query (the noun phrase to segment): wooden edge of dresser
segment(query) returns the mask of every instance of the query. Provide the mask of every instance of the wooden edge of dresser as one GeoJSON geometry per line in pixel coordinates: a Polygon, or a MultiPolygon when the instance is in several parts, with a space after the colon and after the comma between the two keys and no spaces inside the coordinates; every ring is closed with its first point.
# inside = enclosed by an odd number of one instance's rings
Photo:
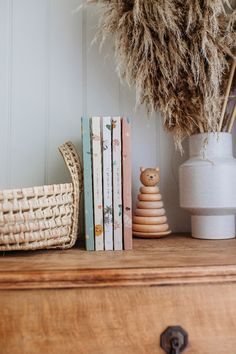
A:
{"type": "Polygon", "coordinates": [[[61,270],[39,271],[18,271],[0,272],[0,289],[42,289],[89,288],[145,286],[163,286],[206,283],[217,283],[236,282],[236,265],[222,265],[224,266],[185,267],[163,268],[134,268],[100,269],[61,270]]]}

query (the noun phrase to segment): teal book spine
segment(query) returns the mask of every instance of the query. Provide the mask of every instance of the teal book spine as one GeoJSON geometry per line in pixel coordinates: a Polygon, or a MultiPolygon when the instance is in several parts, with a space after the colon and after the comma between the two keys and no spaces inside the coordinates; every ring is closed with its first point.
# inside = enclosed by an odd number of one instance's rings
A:
{"type": "Polygon", "coordinates": [[[95,250],[94,231],[93,195],[92,168],[91,140],[91,136],[90,119],[87,117],[82,117],[81,125],[82,131],[83,158],[84,180],[84,203],[85,225],[85,234],[86,250],[91,251],[95,250]]]}

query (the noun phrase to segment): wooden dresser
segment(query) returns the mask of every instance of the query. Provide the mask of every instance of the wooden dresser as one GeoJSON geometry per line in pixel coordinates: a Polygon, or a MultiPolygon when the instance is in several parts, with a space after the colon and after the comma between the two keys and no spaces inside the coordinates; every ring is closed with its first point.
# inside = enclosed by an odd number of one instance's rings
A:
{"type": "Polygon", "coordinates": [[[189,343],[185,353],[198,354],[236,354],[236,240],[220,241],[202,241],[183,236],[174,235],[168,238],[157,240],[134,240],[134,250],[125,252],[85,252],[75,248],[68,251],[47,251],[2,253],[0,261],[0,354],[76,354],[80,353],[89,354],[144,353],[142,354],[165,353],[160,346],[160,335],[169,326],[179,325],[188,333],[189,343]]]}

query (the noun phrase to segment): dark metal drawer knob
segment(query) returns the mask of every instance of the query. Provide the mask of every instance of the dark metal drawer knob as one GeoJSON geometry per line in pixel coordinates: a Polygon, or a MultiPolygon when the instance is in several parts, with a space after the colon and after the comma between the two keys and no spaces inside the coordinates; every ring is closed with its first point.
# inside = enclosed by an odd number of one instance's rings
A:
{"type": "Polygon", "coordinates": [[[168,327],[161,335],[161,346],[164,351],[168,354],[179,354],[183,352],[187,347],[188,343],[188,334],[182,327],[178,326],[171,326],[173,327],[168,327]]]}

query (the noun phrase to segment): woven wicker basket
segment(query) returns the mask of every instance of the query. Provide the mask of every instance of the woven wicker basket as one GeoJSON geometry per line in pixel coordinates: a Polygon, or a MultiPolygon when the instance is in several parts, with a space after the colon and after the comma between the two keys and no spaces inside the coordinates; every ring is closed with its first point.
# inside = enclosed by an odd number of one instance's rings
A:
{"type": "Polygon", "coordinates": [[[65,249],[72,247],[77,239],[79,219],[79,209],[80,193],[82,189],[82,171],[79,157],[72,143],[68,142],[63,145],[59,148],[72,177],[72,183],[60,184],[29,188],[0,191],[0,251],[25,250],[30,250],[54,248],[65,249]]]}

